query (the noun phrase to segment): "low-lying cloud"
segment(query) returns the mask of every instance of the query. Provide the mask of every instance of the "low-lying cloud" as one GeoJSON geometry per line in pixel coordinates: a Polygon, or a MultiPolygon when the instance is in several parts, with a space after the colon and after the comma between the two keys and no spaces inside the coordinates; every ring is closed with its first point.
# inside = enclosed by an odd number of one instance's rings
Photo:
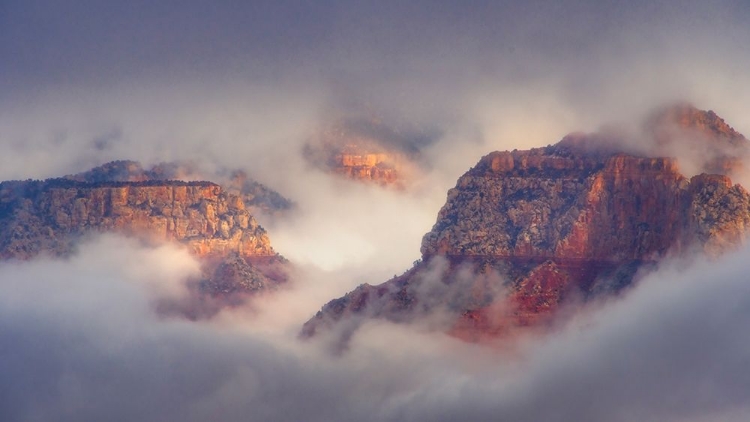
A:
{"type": "Polygon", "coordinates": [[[306,317],[292,310],[305,305],[299,296],[280,294],[271,306],[229,310],[210,321],[194,322],[159,315],[154,311],[154,288],[141,280],[158,279],[168,283],[191,274],[195,267],[185,251],[156,249],[116,237],[106,237],[81,246],[79,253],[66,260],[42,258],[29,262],[6,264],[0,268],[0,373],[0,406],[4,420],[164,420],[281,421],[295,420],[432,421],[448,420],[583,421],[661,421],[746,420],[750,413],[746,399],[750,393],[750,338],[745,329],[750,321],[750,286],[746,281],[746,249],[713,263],[699,259],[687,265],[669,265],[649,276],[623,298],[599,305],[550,336],[524,340],[510,353],[467,344],[438,333],[376,321],[367,324],[353,336],[349,351],[337,358],[326,353],[321,341],[298,341],[296,329],[306,317]],[[267,322],[290,312],[294,314],[269,331],[267,322]],[[159,253],[171,255],[171,259],[148,259],[159,253]]]}

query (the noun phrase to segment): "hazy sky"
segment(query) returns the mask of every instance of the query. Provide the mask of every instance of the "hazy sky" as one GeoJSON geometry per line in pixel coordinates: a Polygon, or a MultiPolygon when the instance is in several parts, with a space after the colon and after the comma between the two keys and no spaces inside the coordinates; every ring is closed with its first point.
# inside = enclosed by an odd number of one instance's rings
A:
{"type": "Polygon", "coordinates": [[[27,165],[17,171],[5,161],[3,177],[51,176],[128,153],[135,159],[159,161],[201,154],[223,162],[236,159],[240,143],[244,152],[268,151],[268,144],[295,144],[318,122],[345,112],[369,112],[396,126],[406,124],[440,134],[447,149],[480,143],[456,168],[463,169],[491,149],[554,143],[570,130],[593,130],[610,120],[627,120],[664,101],[688,98],[701,107],[714,109],[743,131],[750,132],[750,123],[741,106],[750,99],[750,85],[747,77],[750,9],[744,1],[541,1],[537,2],[485,1],[340,1],[291,2],[127,1],[4,1],[0,5],[0,137],[6,145],[53,145],[46,154],[37,152],[51,174],[27,165]],[[76,161],[53,147],[64,144],[66,151],[77,150],[76,161]],[[110,151],[93,151],[88,142],[111,147],[110,151]],[[75,149],[65,143],[79,141],[75,149]]]}
{"type": "Polygon", "coordinates": [[[673,84],[688,83],[692,72],[744,78],[745,51],[750,31],[746,24],[750,11],[745,1],[548,1],[526,2],[500,1],[436,1],[384,2],[362,1],[237,1],[211,2],[207,1],[115,2],[83,1],[3,1],[0,7],[0,86],[5,92],[2,99],[19,101],[65,89],[106,90],[114,85],[124,87],[187,84],[214,86],[235,83],[270,86],[286,90],[315,86],[326,96],[342,102],[375,102],[378,107],[451,108],[448,103],[484,93],[487,88],[510,82],[522,85],[546,82],[555,86],[570,101],[614,100],[607,95],[623,91],[614,83],[649,84],[644,79],[673,84]]]}
{"type": "Polygon", "coordinates": [[[373,322],[358,332],[349,355],[330,358],[317,345],[296,342],[297,329],[325,303],[364,282],[376,284],[406,269],[419,255],[419,243],[458,177],[491,150],[547,145],[575,130],[591,131],[613,120],[631,123],[665,100],[686,99],[715,111],[741,132],[750,135],[750,8],[746,1],[309,1],[0,1],[0,180],[49,177],[81,171],[114,159],[198,161],[209,177],[216,168],[240,168],[298,202],[300,211],[267,227],[273,245],[297,265],[291,288],[259,304],[200,323],[160,318],[152,312],[154,298],[180,294],[180,281],[196,264],[178,247],[150,248],[117,238],[92,239],[69,261],[47,259],[0,265],[0,420],[353,420],[682,421],[748,421],[750,389],[746,250],[717,263],[698,261],[680,270],[667,265],[622,301],[605,305],[553,336],[519,345],[520,354],[502,355],[432,333],[373,322]],[[340,181],[307,166],[298,152],[316,127],[346,113],[371,113],[390,125],[434,133],[433,143],[423,151],[429,169],[404,193],[340,181]]]}

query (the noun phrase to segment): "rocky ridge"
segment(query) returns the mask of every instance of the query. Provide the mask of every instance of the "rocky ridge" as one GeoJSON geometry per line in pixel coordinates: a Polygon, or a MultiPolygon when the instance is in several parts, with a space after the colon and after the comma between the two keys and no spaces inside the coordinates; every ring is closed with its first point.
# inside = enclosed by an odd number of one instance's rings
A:
{"type": "MultiPolygon", "coordinates": [[[[343,297],[330,302],[302,328],[305,336],[340,322],[374,317],[398,321],[413,320],[438,311],[449,316],[441,328],[463,339],[476,341],[508,333],[520,327],[550,324],[561,307],[609,294],[615,294],[630,285],[643,273],[668,257],[684,256],[697,250],[715,256],[742,244],[750,219],[750,195],[742,186],[734,184],[726,174],[700,174],[689,178],[680,173],[680,162],[674,158],[625,154],[596,135],[570,135],[555,145],[523,151],[489,153],[464,175],[451,190],[432,230],[424,236],[421,248],[422,260],[406,273],[377,286],[363,285],[343,297]]],[[[666,122],[685,131],[698,128],[723,151],[744,148],[747,141],[720,124],[715,113],[689,109],[688,118],[680,109],[665,115],[680,117],[666,122]]],[[[726,156],[727,160],[712,169],[728,173],[736,167],[723,165],[735,157],[726,156]]],[[[663,138],[666,131],[654,130],[654,137],[664,143],[681,141],[663,138]]]]}
{"type": "Polygon", "coordinates": [[[646,134],[652,136],[656,154],[666,156],[675,156],[681,158],[681,165],[695,173],[723,174],[733,177],[741,177],[746,170],[744,163],[750,158],[750,149],[746,138],[729,125],[713,111],[702,111],[687,103],[680,103],[669,107],[665,107],[652,114],[644,126],[646,134]]]}
{"type": "Polygon", "coordinates": [[[285,260],[273,250],[265,230],[256,221],[241,196],[226,192],[220,185],[203,181],[146,180],[142,181],[82,181],[69,178],[0,182],[0,259],[29,259],[41,253],[62,256],[73,253],[77,240],[91,233],[113,232],[138,238],[148,242],[177,242],[186,246],[190,252],[202,262],[204,278],[198,282],[202,292],[216,296],[226,296],[238,293],[252,293],[274,287],[285,280],[285,260]]]}
{"type": "MultiPolygon", "coordinates": [[[[167,181],[172,180],[191,181],[204,180],[203,173],[196,164],[188,162],[179,162],[161,163],[145,169],[139,162],[130,160],[119,160],[110,162],[81,173],[65,176],[67,179],[90,183],[117,182],[167,181]]],[[[282,213],[291,209],[294,205],[290,200],[284,197],[277,192],[254,180],[241,170],[225,171],[219,183],[227,193],[241,196],[247,209],[254,214],[261,213],[271,215],[282,213]]]]}

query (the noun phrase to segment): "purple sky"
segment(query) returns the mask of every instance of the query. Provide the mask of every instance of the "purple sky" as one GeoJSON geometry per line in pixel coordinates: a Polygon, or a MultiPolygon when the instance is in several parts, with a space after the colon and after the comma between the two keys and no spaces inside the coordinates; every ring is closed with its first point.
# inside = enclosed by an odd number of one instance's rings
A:
{"type": "Polygon", "coordinates": [[[294,80],[326,85],[332,91],[367,97],[373,87],[424,84],[470,89],[483,79],[527,80],[561,74],[571,89],[586,89],[603,62],[641,58],[643,53],[664,54],[690,53],[708,60],[717,52],[747,56],[739,47],[748,45],[750,34],[747,23],[750,12],[745,2],[674,1],[670,2],[634,1],[515,1],[308,1],[121,1],[4,1],[0,5],[0,90],[24,97],[67,86],[97,88],[146,80],[218,83],[231,79],[274,85],[294,80]]]}

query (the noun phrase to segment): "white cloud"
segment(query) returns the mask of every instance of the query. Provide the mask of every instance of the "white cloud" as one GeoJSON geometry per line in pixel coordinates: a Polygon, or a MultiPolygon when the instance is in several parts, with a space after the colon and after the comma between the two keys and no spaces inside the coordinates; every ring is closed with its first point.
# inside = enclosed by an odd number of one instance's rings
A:
{"type": "Polygon", "coordinates": [[[7,420],[206,420],[395,420],[414,421],[457,420],[601,421],[658,420],[662,421],[743,420],[748,417],[750,339],[745,329],[750,320],[750,285],[746,283],[747,249],[713,263],[699,259],[689,264],[666,265],[622,298],[594,308],[550,336],[528,339],[509,352],[469,344],[416,327],[372,321],[356,333],[347,354],[330,357],[317,341],[298,341],[296,329],[306,316],[294,310],[305,303],[304,297],[282,294],[264,306],[228,311],[212,321],[194,322],[158,316],[154,311],[152,287],[140,279],[176,279],[192,272],[189,258],[180,251],[166,251],[109,236],[84,245],[78,254],[65,261],[45,258],[0,267],[0,307],[0,371],[0,405],[7,420]],[[151,260],[153,254],[168,253],[173,260],[151,260]]]}

